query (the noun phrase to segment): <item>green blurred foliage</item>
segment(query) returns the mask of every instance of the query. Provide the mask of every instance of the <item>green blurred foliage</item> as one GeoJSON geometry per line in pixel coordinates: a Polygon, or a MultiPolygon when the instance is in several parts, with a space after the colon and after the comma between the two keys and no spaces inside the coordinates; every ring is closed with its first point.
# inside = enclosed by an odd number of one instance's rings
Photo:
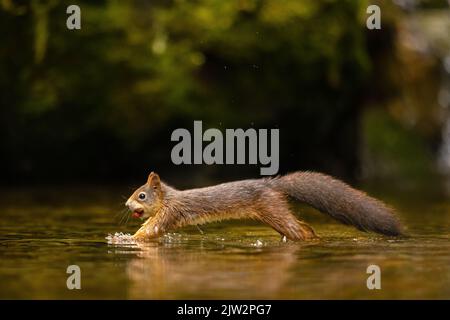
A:
{"type": "Polygon", "coordinates": [[[336,166],[344,175],[355,161],[355,151],[346,147],[348,134],[336,134],[338,117],[342,126],[354,127],[354,117],[346,116],[358,108],[358,90],[362,85],[370,67],[364,44],[364,1],[303,1],[249,0],[223,1],[219,0],[187,1],[80,1],[82,16],[82,30],[70,31],[65,27],[67,2],[54,0],[23,2],[3,0],[0,13],[0,27],[2,38],[0,64],[4,69],[0,79],[2,94],[2,146],[10,157],[5,164],[17,175],[36,175],[42,178],[66,167],[75,175],[95,173],[107,176],[122,168],[136,166],[139,170],[150,162],[162,165],[169,161],[170,131],[179,126],[191,127],[193,119],[202,119],[207,126],[226,127],[281,127],[286,133],[283,139],[286,169],[301,165],[333,163],[333,159],[345,158],[336,166]]]}
{"type": "Polygon", "coordinates": [[[206,128],[259,127],[281,129],[281,159],[282,171],[304,168],[321,170],[343,176],[353,176],[358,167],[359,117],[368,80],[373,71],[367,45],[367,30],[365,26],[367,1],[345,0],[244,0],[102,1],[78,1],[82,15],[81,30],[70,31],[66,27],[68,1],[56,0],[23,1],[1,0],[0,5],[0,67],[1,110],[0,115],[0,146],[7,156],[1,159],[1,165],[8,168],[9,180],[32,177],[40,180],[90,177],[115,180],[139,176],[146,167],[170,169],[171,130],[180,127],[191,128],[193,119],[203,120],[206,128]]]}
{"type": "Polygon", "coordinates": [[[430,170],[433,166],[433,154],[430,148],[426,148],[427,144],[423,137],[413,130],[404,127],[381,109],[372,108],[365,113],[363,119],[363,134],[365,138],[365,162],[364,174],[368,176],[386,180],[403,180],[409,176],[408,182],[425,182],[430,179],[431,174],[430,170]]]}

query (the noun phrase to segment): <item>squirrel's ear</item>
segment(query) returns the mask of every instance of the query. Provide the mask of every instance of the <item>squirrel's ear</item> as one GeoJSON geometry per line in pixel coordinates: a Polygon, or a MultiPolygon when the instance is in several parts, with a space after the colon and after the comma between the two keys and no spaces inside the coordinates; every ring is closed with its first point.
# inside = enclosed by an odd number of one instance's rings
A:
{"type": "Polygon", "coordinates": [[[148,177],[147,184],[151,187],[155,189],[160,189],[160,179],[157,173],[151,172],[148,177]]]}

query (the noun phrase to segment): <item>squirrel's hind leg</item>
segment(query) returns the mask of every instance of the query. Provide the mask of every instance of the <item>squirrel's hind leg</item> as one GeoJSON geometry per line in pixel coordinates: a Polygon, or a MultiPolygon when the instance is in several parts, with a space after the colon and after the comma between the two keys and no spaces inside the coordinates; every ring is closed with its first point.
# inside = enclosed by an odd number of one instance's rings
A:
{"type": "Polygon", "coordinates": [[[295,217],[287,205],[280,205],[282,206],[273,207],[269,210],[260,210],[257,215],[259,220],[264,223],[267,224],[281,234],[282,238],[286,237],[287,239],[295,241],[304,240],[308,240],[318,238],[313,229],[309,225],[295,217]]]}

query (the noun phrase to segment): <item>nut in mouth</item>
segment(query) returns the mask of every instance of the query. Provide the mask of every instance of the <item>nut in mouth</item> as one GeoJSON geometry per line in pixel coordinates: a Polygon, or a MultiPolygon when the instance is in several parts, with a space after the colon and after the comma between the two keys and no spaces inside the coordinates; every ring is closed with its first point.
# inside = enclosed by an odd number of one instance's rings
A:
{"type": "Polygon", "coordinates": [[[142,218],[144,213],[144,209],[140,208],[139,209],[135,209],[132,213],[132,217],[135,218],[142,218]]]}

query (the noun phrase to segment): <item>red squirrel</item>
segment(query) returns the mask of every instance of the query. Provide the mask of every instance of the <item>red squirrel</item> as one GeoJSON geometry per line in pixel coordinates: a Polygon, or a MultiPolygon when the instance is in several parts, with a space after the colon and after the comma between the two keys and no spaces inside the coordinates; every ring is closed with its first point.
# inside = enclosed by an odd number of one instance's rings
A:
{"type": "Polygon", "coordinates": [[[362,231],[371,231],[390,236],[398,236],[402,234],[402,227],[391,208],[382,202],[334,178],[320,173],[310,172],[296,172],[280,177],[235,181],[208,187],[185,190],[178,190],[162,182],[157,174],[152,172],[148,177],[147,182],[136,190],[126,203],[134,218],[147,219],[140,229],[133,235],[133,239],[140,240],[155,238],[184,226],[201,224],[228,219],[253,219],[269,225],[284,237],[291,240],[305,240],[317,238],[316,234],[310,226],[296,217],[288,205],[288,196],[309,205],[345,224],[351,225],[362,231]]]}

